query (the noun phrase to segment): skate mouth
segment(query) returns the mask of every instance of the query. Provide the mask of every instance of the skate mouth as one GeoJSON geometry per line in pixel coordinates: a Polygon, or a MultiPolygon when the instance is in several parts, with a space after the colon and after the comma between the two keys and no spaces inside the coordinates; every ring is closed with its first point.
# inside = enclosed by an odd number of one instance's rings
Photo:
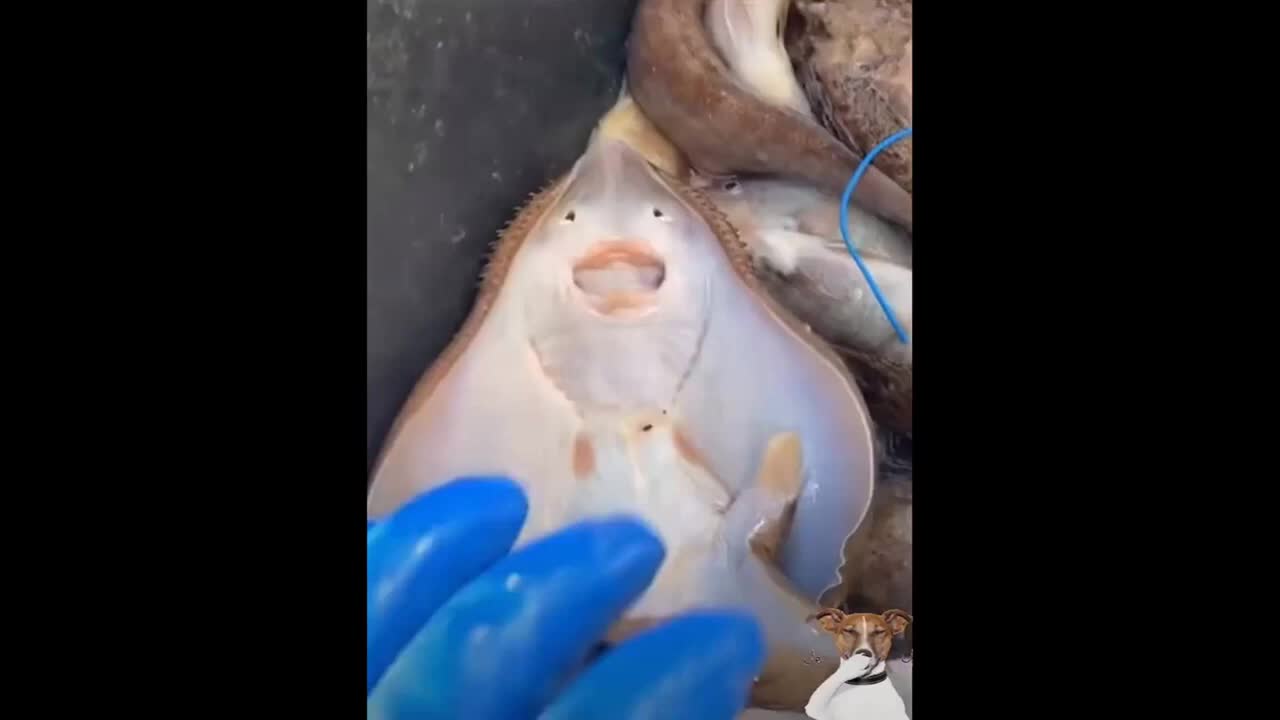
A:
{"type": "Polygon", "coordinates": [[[645,244],[638,242],[610,242],[596,245],[573,266],[573,282],[596,311],[608,315],[626,314],[647,310],[656,304],[656,292],[663,286],[666,277],[665,262],[645,244]]]}

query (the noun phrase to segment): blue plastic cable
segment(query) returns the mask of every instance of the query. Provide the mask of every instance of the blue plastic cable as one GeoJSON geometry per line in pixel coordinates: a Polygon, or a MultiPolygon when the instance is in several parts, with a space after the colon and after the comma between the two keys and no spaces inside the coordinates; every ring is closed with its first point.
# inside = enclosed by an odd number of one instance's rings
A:
{"type": "Polygon", "coordinates": [[[848,251],[858,266],[891,325],[902,343],[908,343],[907,334],[900,324],[880,289],[851,241],[848,228],[848,208],[853,191],[878,154],[888,147],[912,134],[912,128],[908,127],[889,136],[872,149],[862,160],[845,189],[841,201],[839,221],[841,235],[848,251]]]}

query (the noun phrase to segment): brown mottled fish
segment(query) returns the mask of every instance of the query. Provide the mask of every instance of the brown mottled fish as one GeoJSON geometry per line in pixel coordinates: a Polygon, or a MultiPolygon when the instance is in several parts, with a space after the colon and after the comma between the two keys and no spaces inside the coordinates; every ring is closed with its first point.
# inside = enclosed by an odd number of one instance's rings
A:
{"type": "Polygon", "coordinates": [[[838,664],[831,644],[807,618],[821,605],[834,605],[851,582],[840,570],[857,562],[845,552],[871,505],[876,462],[870,419],[858,387],[839,357],[760,288],[734,230],[706,197],[664,174],[611,131],[598,131],[571,172],[531,199],[501,235],[487,269],[477,301],[461,331],[427,372],[399,415],[373,473],[367,512],[371,520],[387,514],[422,492],[464,475],[503,474],[521,483],[529,499],[528,517],[517,546],[585,517],[621,511],[641,517],[660,535],[668,553],[656,580],[625,616],[620,634],[697,606],[742,607],[759,619],[770,649],[752,700],[757,705],[798,709],[838,664]]]}
{"type": "MultiPolygon", "coordinates": [[[[784,28],[787,50],[797,70],[800,82],[822,125],[858,153],[865,153],[891,134],[912,125],[912,0],[796,0],[797,20],[784,28]]],[[[912,140],[908,137],[883,150],[873,163],[909,193],[912,189],[912,140]]]]}
{"type": "MultiPolygon", "coordinates": [[[[708,0],[640,0],[628,44],[627,71],[631,95],[655,125],[683,151],[697,171],[715,176],[735,174],[767,174],[805,181],[833,193],[841,193],[862,158],[816,122],[784,105],[773,104],[735,75],[715,48],[705,25],[708,0]]],[[[912,224],[912,196],[872,165],[854,192],[854,203],[909,230],[912,224]]]]}

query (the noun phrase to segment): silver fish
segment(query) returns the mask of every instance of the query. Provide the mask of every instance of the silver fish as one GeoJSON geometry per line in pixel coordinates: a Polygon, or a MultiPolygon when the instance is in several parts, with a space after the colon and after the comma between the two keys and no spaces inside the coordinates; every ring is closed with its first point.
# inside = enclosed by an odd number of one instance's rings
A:
{"type": "Polygon", "coordinates": [[[912,427],[913,297],[910,241],[902,231],[851,204],[848,215],[850,238],[910,341],[902,344],[864,276],[846,248],[839,230],[839,198],[802,184],[781,180],[735,178],[711,181],[707,193],[736,228],[752,259],[755,270],[770,295],[835,346],[851,365],[876,421],[892,430],[910,434],[912,427]]]}

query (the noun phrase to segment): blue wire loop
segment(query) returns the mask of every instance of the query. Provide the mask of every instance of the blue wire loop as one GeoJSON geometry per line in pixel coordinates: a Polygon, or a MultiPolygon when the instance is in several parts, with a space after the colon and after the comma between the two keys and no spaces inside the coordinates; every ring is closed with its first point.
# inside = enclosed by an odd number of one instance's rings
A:
{"type": "Polygon", "coordinates": [[[851,241],[848,228],[848,207],[855,188],[878,154],[888,147],[912,134],[912,128],[908,127],[893,134],[883,140],[864,157],[845,189],[841,200],[839,221],[842,238],[848,251],[859,268],[870,287],[873,294],[901,342],[905,345],[909,341],[906,333],[898,321],[887,300],[851,241]]]}

